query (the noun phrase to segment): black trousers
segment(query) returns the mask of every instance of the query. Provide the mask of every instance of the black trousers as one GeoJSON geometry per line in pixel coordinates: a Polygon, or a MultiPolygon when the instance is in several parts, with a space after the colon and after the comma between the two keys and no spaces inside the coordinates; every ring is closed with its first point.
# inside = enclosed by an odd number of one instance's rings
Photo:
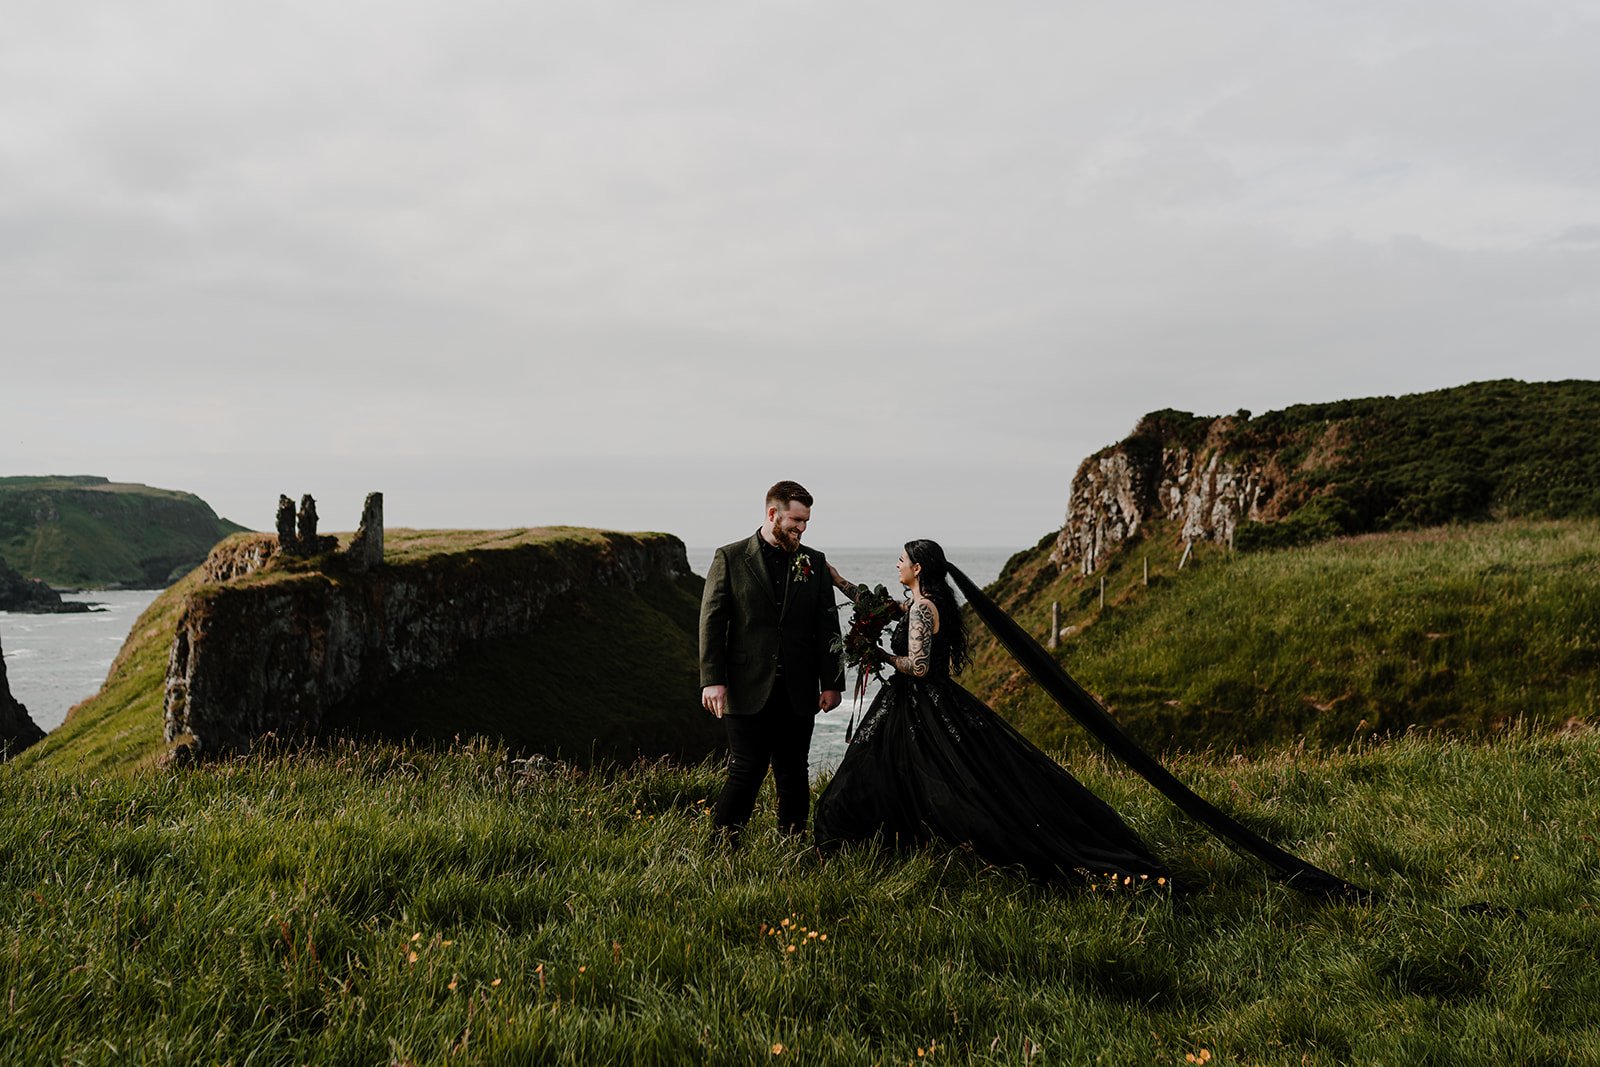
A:
{"type": "Polygon", "coordinates": [[[728,780],[718,800],[714,817],[715,825],[734,834],[748,822],[769,765],[772,770],[777,793],[777,817],[780,830],[787,833],[805,833],[810,804],[808,759],[815,718],[810,709],[795,710],[780,682],[759,714],[723,717],[729,739],[728,780]]]}

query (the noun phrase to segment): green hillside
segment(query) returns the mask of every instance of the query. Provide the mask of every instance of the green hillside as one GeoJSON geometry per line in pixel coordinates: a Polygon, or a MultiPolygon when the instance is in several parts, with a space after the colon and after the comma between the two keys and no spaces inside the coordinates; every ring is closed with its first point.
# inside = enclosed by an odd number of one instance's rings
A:
{"type": "MultiPolygon", "coordinates": [[[[1600,381],[1527,382],[1499,380],[1398,397],[1377,397],[1293,406],[1254,417],[1245,412],[1231,418],[1219,447],[1224,456],[1251,459],[1278,484],[1265,521],[1242,524],[1235,541],[1239,550],[1309,542],[1333,536],[1499,518],[1600,518],[1600,381]]],[[[1145,452],[1175,443],[1198,447],[1220,420],[1165,410],[1146,416],[1132,438],[1118,447],[1145,452]]]]}
{"type": "MultiPolygon", "coordinates": [[[[643,582],[631,590],[607,588],[570,594],[550,622],[531,635],[480,642],[450,668],[399,680],[345,711],[330,727],[350,734],[431,741],[487,736],[515,748],[578,760],[625,758],[636,749],[710,752],[721,737],[698,707],[696,630],[701,579],[690,574],[677,582],[643,582]],[[684,715],[663,717],[660,709],[670,693],[683,693],[684,715]]],[[[19,757],[18,763],[79,777],[120,773],[152,766],[168,749],[163,737],[164,680],[177,623],[187,596],[209,588],[196,570],[159,595],[136,622],[99,693],[72,709],[64,723],[19,757]]],[[[627,535],[562,527],[524,530],[386,531],[386,568],[424,570],[447,584],[452,571],[517,567],[521,553],[562,554],[563,545],[666,535],[627,535]]],[[[326,557],[314,560],[281,559],[268,568],[228,583],[247,585],[326,580],[323,570],[337,562],[326,557]]]]}
{"type": "Polygon", "coordinates": [[[57,588],[162,588],[199,564],[216,541],[245,528],[218,517],[206,503],[192,494],[127,483],[114,483],[97,476],[0,477],[0,556],[26,577],[40,579],[57,588]]]}
{"type": "MultiPolygon", "coordinates": [[[[1520,721],[1548,728],[1600,720],[1600,522],[1520,520],[1361,536],[1288,549],[1230,554],[1222,547],[1198,542],[1191,563],[1180,572],[1176,530],[1153,522],[1095,575],[1059,574],[1047,558],[1050,539],[1013,559],[991,592],[1034,635],[1048,633],[1051,603],[1061,604],[1063,626],[1075,627],[1058,652],[1064,667],[1108,706],[1134,737],[1152,749],[1246,749],[1297,741],[1332,747],[1371,733],[1396,734],[1416,726],[1491,736],[1520,721]],[[1105,608],[1100,607],[1100,578],[1106,581],[1105,608]]],[[[966,683],[1042,744],[1056,746],[1082,736],[983,631],[966,683]]]]}

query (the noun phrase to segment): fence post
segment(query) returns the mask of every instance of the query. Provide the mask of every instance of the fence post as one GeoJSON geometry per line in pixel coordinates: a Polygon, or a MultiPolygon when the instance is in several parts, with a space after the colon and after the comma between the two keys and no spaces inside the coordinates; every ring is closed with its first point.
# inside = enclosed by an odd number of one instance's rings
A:
{"type": "Polygon", "coordinates": [[[1149,583],[1149,577],[1148,558],[1146,555],[1143,559],[1143,585],[1147,587],[1149,583]]]}
{"type": "Polygon", "coordinates": [[[1060,607],[1059,602],[1053,602],[1051,609],[1051,628],[1048,640],[1048,648],[1053,649],[1058,649],[1060,629],[1060,607]]]}
{"type": "Polygon", "coordinates": [[[1099,607],[1103,610],[1105,606],[1105,577],[1101,575],[1100,582],[1100,588],[1099,607]]]}

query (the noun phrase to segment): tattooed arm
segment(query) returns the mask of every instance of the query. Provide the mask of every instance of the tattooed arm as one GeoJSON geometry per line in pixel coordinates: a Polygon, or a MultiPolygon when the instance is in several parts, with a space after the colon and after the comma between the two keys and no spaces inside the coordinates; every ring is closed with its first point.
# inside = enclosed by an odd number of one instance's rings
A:
{"type": "Polygon", "coordinates": [[[838,589],[854,604],[861,590],[858,585],[845,579],[830,561],[827,566],[834,586],[838,589]]]}
{"type": "Polygon", "coordinates": [[[934,634],[937,623],[936,611],[928,600],[918,600],[911,605],[908,623],[908,655],[891,657],[890,662],[896,671],[918,677],[925,677],[930,670],[934,634]]]}
{"type": "MultiPolygon", "coordinates": [[[[842,592],[851,603],[855,603],[865,587],[846,580],[830,562],[828,568],[834,586],[842,592]]],[[[896,614],[903,613],[906,609],[904,604],[897,601],[892,604],[892,609],[896,614]]]]}

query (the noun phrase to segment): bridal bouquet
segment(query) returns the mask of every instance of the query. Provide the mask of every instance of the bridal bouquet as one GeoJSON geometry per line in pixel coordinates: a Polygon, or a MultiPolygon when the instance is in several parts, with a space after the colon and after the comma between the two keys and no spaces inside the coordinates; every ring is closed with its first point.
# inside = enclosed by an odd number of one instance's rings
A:
{"type": "Polygon", "coordinates": [[[833,644],[834,651],[843,653],[847,663],[855,666],[857,673],[854,696],[858,708],[864,698],[870,679],[878,677],[882,660],[886,654],[879,644],[881,634],[898,613],[898,604],[890,596],[885,586],[880,584],[870,589],[862,586],[857,593],[848,631],[842,639],[836,638],[833,644]]]}

